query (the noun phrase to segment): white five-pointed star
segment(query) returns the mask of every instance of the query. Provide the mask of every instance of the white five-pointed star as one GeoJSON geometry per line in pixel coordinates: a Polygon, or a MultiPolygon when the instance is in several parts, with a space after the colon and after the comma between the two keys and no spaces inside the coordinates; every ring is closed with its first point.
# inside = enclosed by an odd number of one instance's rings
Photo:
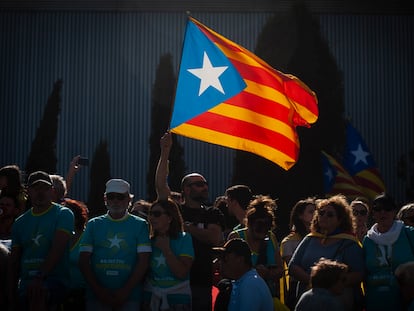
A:
{"type": "Polygon", "coordinates": [[[38,247],[40,245],[39,240],[41,238],[42,234],[36,234],[38,235],[34,238],[32,238],[32,240],[38,247]]]}
{"type": "Polygon", "coordinates": [[[154,257],[154,258],[157,263],[157,267],[161,266],[162,265],[166,265],[166,261],[165,258],[161,253],[158,257],[154,257]]]}
{"type": "Polygon", "coordinates": [[[120,243],[122,240],[123,239],[119,239],[116,234],[113,238],[108,238],[108,239],[111,243],[109,247],[112,248],[113,246],[117,246],[116,247],[120,248],[120,243]]]}
{"type": "Polygon", "coordinates": [[[350,152],[355,156],[355,160],[354,165],[361,161],[366,164],[368,164],[367,159],[367,158],[369,155],[369,153],[363,150],[361,144],[359,144],[357,149],[353,151],[350,152]]]}
{"type": "Polygon", "coordinates": [[[219,78],[228,67],[228,66],[213,67],[209,58],[206,52],[204,52],[203,64],[202,68],[192,69],[186,69],[191,73],[200,79],[199,97],[208,87],[212,86],[223,94],[224,94],[224,91],[219,79],[219,78]]]}

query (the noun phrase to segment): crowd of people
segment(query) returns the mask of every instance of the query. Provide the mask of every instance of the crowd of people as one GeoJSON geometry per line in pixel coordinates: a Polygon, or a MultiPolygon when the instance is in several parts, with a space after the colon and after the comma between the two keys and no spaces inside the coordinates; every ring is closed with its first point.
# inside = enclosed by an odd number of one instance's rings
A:
{"type": "Polygon", "coordinates": [[[23,183],[20,168],[14,164],[0,167],[0,310],[51,310],[166,311],[277,310],[285,311],[332,310],[378,311],[385,310],[414,310],[414,203],[409,203],[400,208],[388,193],[379,194],[372,202],[359,198],[350,199],[340,194],[322,198],[310,197],[298,200],[291,209],[289,233],[279,242],[276,236],[277,206],[275,199],[263,194],[253,194],[248,185],[234,185],[225,190],[210,207],[207,202],[209,196],[207,179],[200,173],[190,173],[182,178],[181,192],[172,192],[168,184],[169,156],[172,145],[172,135],[166,132],[160,140],[161,151],[155,176],[157,199],[151,203],[143,199],[135,200],[127,180],[116,178],[108,180],[103,195],[107,213],[89,219],[88,208],[85,203],[67,196],[74,176],[79,167],[76,156],[72,161],[66,178],[41,171],[32,172],[23,183]]]}

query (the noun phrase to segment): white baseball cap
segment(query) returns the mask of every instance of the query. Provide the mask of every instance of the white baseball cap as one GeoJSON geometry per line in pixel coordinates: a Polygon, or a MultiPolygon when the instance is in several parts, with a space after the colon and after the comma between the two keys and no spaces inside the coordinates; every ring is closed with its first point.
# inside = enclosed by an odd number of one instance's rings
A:
{"type": "Polygon", "coordinates": [[[104,193],[130,193],[130,184],[124,180],[122,179],[110,179],[106,184],[106,192],[104,193]]]}

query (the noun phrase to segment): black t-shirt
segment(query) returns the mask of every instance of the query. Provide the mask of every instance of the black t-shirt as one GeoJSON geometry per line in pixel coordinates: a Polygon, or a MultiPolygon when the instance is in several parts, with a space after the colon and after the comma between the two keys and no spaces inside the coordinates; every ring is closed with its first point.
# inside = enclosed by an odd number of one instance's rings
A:
{"type": "MultiPolygon", "coordinates": [[[[208,287],[212,286],[212,259],[213,261],[212,252],[212,246],[197,239],[193,236],[193,244],[195,256],[190,273],[190,281],[191,285],[202,286],[208,287]]],[[[206,228],[210,224],[216,224],[223,228],[224,228],[224,216],[218,208],[202,206],[201,208],[190,208],[182,204],[181,209],[184,222],[189,222],[200,228],[206,228]]]]}

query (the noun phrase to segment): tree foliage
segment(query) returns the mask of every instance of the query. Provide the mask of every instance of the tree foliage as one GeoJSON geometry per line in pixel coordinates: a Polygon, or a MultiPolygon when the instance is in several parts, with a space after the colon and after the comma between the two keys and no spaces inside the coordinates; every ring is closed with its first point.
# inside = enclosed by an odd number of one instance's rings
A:
{"type": "Polygon", "coordinates": [[[95,150],[91,161],[90,172],[90,188],[87,205],[89,210],[89,218],[91,218],[106,213],[106,207],[103,198],[105,191],[106,186],[106,182],[111,178],[110,171],[110,157],[107,148],[107,141],[101,141],[98,145],[95,150]]]}
{"type": "MultiPolygon", "coordinates": [[[[168,130],[172,109],[176,83],[176,79],[173,68],[170,54],[166,54],[161,57],[156,73],[156,77],[153,88],[152,93],[151,120],[151,132],[149,141],[150,151],[149,163],[147,175],[147,192],[148,200],[153,201],[156,197],[154,178],[157,165],[160,154],[160,146],[159,142],[162,135],[168,130]]],[[[181,179],[185,170],[185,166],[183,158],[183,149],[177,140],[177,136],[173,135],[173,144],[170,155],[170,161],[169,184],[172,190],[179,191],[181,179]]]]}
{"type": "Polygon", "coordinates": [[[34,171],[41,170],[52,174],[56,173],[57,160],[56,151],[56,144],[58,125],[58,120],[61,107],[61,92],[63,81],[60,79],[54,83],[53,89],[49,97],[44,110],[43,116],[32,143],[30,152],[26,162],[25,171],[27,176],[34,171]]]}
{"type": "MultiPolygon", "coordinates": [[[[273,15],[266,24],[259,37],[255,53],[275,68],[283,72],[295,75],[310,87],[318,95],[319,117],[317,122],[309,128],[297,128],[301,145],[299,158],[294,167],[287,171],[267,160],[246,152],[238,151],[235,158],[234,167],[233,183],[244,183],[249,185],[255,193],[268,194],[278,199],[278,210],[277,214],[279,219],[289,219],[290,210],[296,201],[307,196],[319,195],[323,193],[323,176],[319,151],[324,150],[335,154],[343,147],[345,138],[345,127],[343,118],[344,104],[342,75],[337,66],[327,44],[320,33],[319,23],[311,14],[304,4],[294,5],[288,15],[273,15]]],[[[288,223],[279,223],[280,230],[286,232],[288,228],[288,223]]]]}

